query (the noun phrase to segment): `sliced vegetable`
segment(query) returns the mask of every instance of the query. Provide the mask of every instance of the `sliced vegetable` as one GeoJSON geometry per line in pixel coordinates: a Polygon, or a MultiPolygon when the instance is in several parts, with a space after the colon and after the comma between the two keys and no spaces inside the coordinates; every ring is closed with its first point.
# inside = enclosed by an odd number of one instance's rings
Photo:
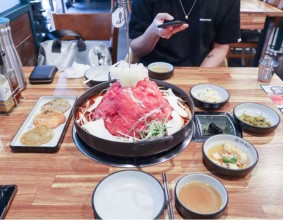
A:
{"type": "Polygon", "coordinates": [[[233,164],[237,162],[237,158],[234,157],[230,159],[226,157],[223,157],[223,162],[228,163],[233,163],[233,164]]]}

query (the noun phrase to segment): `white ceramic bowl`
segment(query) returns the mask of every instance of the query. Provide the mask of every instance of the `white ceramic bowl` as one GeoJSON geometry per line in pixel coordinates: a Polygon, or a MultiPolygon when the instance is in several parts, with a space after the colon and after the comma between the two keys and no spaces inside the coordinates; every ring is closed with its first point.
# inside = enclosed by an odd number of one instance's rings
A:
{"type": "Polygon", "coordinates": [[[149,77],[153,79],[165,80],[166,79],[170,78],[173,74],[174,70],[174,66],[172,64],[164,62],[155,62],[148,65],[148,69],[149,77]]]}
{"type": "Polygon", "coordinates": [[[236,106],[233,111],[233,115],[237,122],[239,123],[243,130],[256,133],[267,134],[271,132],[276,129],[280,122],[280,118],[278,114],[273,110],[267,106],[255,103],[243,103],[236,106]],[[265,127],[263,127],[255,126],[241,120],[240,117],[243,113],[253,116],[257,116],[262,115],[265,119],[271,123],[271,126],[265,127]]]}
{"type": "Polygon", "coordinates": [[[133,170],[126,170],[111,174],[103,179],[96,187],[92,198],[93,207],[96,218],[101,219],[157,219],[163,212],[165,205],[165,196],[163,188],[159,181],[152,176],[144,172],[133,170]]]}
{"type": "MultiPolygon", "coordinates": [[[[181,215],[185,218],[201,218],[203,219],[220,217],[223,213],[228,204],[228,194],[226,189],[223,184],[213,177],[205,174],[199,173],[195,173],[184,176],[176,183],[174,194],[175,192],[175,202],[176,208],[181,215]],[[189,209],[179,200],[178,195],[180,191],[183,186],[188,184],[192,182],[202,182],[211,186],[220,194],[222,201],[222,205],[220,209],[215,212],[207,214],[203,214],[195,212],[189,209]]],[[[189,194],[188,197],[190,196],[189,194]]]]}
{"type": "Polygon", "coordinates": [[[204,164],[206,165],[208,169],[214,172],[230,176],[237,177],[245,176],[246,175],[253,170],[257,163],[259,158],[258,153],[254,146],[244,139],[233,135],[221,134],[217,135],[215,135],[209,138],[203,143],[202,150],[204,164]],[[225,144],[223,143],[227,141],[230,141],[236,144],[237,148],[241,150],[247,154],[249,162],[249,164],[246,168],[242,169],[233,169],[225,168],[219,165],[218,165],[209,158],[208,153],[210,149],[218,145],[225,144]]]}
{"type": "Polygon", "coordinates": [[[96,66],[91,68],[86,71],[84,75],[86,80],[88,80],[90,81],[86,84],[89,86],[93,86],[106,81],[109,81],[109,72],[110,66],[104,65],[100,65],[102,66],[96,66]]]}
{"type": "Polygon", "coordinates": [[[230,97],[230,95],[227,90],[220,86],[212,84],[208,84],[204,83],[205,84],[198,84],[192,87],[190,91],[190,95],[192,98],[194,102],[195,106],[208,109],[217,109],[225,105],[228,101],[230,97]],[[205,88],[209,88],[215,91],[219,94],[220,98],[220,101],[218,102],[207,102],[199,99],[199,94],[201,91],[207,89],[205,88]]]}

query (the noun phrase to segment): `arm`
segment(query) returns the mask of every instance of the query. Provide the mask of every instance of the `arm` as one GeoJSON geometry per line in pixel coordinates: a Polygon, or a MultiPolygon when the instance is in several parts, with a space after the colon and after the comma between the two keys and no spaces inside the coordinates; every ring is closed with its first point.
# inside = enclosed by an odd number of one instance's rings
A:
{"type": "Polygon", "coordinates": [[[158,28],[156,27],[160,24],[164,23],[165,20],[169,20],[167,21],[173,20],[173,17],[167,13],[159,13],[155,18],[148,28],[146,30],[143,35],[139,36],[141,37],[136,38],[131,41],[131,47],[134,58],[135,57],[139,58],[150,53],[153,50],[157,43],[160,38],[163,38],[168,39],[174,34],[187,28],[189,24],[184,24],[180,26],[176,27],[158,28]]]}
{"type": "Polygon", "coordinates": [[[214,43],[214,47],[213,48],[208,54],[203,61],[201,65],[201,67],[216,67],[220,65],[224,60],[227,54],[229,49],[229,45],[227,44],[220,44],[214,43]]]}

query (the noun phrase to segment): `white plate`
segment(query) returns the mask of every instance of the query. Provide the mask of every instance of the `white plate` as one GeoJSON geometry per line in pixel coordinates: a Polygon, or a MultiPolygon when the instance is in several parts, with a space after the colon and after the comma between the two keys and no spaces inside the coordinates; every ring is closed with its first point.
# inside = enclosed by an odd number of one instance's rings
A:
{"type": "Polygon", "coordinates": [[[93,208],[97,218],[106,219],[157,219],[163,211],[165,204],[165,196],[163,188],[157,179],[150,175],[144,172],[132,170],[127,170],[114,173],[103,179],[97,186],[93,194],[93,208]]]}
{"type": "Polygon", "coordinates": [[[109,79],[109,72],[110,66],[103,65],[101,66],[96,66],[92,68],[91,68],[85,72],[85,75],[86,79],[89,79],[93,81],[103,82],[104,81],[108,81],[109,79]]]}
{"type": "Polygon", "coordinates": [[[41,97],[40,97],[36,104],[26,119],[19,130],[10,144],[11,148],[14,150],[20,149],[20,147],[23,151],[25,148],[29,151],[32,147],[32,151],[37,151],[36,149],[43,152],[45,147],[49,149],[51,152],[53,147],[53,149],[57,148],[64,130],[65,128],[68,124],[71,112],[74,104],[76,100],[76,96],[43,96],[41,97]],[[53,129],[54,136],[51,141],[45,144],[43,144],[39,146],[27,146],[23,145],[20,141],[21,136],[26,132],[36,126],[33,123],[34,117],[41,112],[41,107],[45,104],[57,98],[62,98],[66,99],[69,103],[70,107],[64,114],[66,118],[66,122],[53,129]]]}

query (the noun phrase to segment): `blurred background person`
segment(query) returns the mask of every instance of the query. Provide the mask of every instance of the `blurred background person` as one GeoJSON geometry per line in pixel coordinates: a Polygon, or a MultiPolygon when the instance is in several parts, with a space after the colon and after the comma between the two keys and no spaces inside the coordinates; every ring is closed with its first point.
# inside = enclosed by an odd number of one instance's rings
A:
{"type": "Polygon", "coordinates": [[[218,66],[224,61],[229,48],[229,43],[237,42],[240,37],[240,0],[234,0],[230,1],[224,0],[133,0],[131,17],[129,25],[129,34],[131,41],[132,56],[136,58],[145,65],[158,61],[168,62],[176,66],[193,66],[214,67],[218,66]],[[158,25],[170,20],[181,20],[187,23],[177,27],[157,28],[158,25]]]}

